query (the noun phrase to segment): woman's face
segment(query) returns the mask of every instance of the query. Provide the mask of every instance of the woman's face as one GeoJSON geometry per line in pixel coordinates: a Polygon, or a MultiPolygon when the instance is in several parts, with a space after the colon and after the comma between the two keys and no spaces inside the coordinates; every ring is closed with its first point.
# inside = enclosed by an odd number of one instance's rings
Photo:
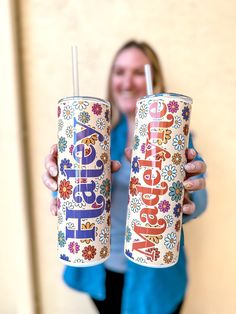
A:
{"type": "Polygon", "coordinates": [[[145,95],[146,93],[146,83],[145,78],[144,65],[150,62],[147,56],[138,48],[132,47],[124,50],[118,55],[114,63],[112,71],[111,80],[111,90],[113,98],[116,104],[121,112],[128,115],[132,115],[135,113],[136,103],[137,99],[145,95]]]}

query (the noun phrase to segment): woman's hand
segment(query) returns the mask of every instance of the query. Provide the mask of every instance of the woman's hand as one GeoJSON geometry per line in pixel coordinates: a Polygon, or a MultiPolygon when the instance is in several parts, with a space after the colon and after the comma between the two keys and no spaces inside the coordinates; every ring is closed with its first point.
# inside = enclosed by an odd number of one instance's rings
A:
{"type": "MultiPolygon", "coordinates": [[[[58,161],[57,163],[58,157],[58,149],[56,144],[54,144],[51,148],[50,153],[46,156],[44,165],[46,170],[42,177],[43,182],[46,187],[50,190],[53,191],[57,191],[58,189],[57,181],[58,171],[58,161]]],[[[56,216],[57,214],[57,198],[53,198],[51,201],[50,206],[50,210],[52,214],[56,216]]],[[[117,172],[120,168],[121,166],[119,161],[111,161],[111,172],[117,172]]]]}
{"type": "MultiPolygon", "coordinates": [[[[187,159],[187,163],[185,166],[186,175],[186,179],[183,183],[185,190],[184,198],[183,213],[189,215],[191,214],[196,210],[194,202],[191,201],[189,197],[189,192],[200,190],[205,188],[205,179],[203,178],[191,178],[194,176],[205,173],[206,171],[206,165],[203,161],[195,160],[193,159],[195,158],[197,154],[195,150],[193,149],[187,149],[186,154],[187,159]]],[[[131,157],[132,151],[130,148],[126,148],[125,153],[128,160],[131,161],[131,157]]]]}
{"type": "Polygon", "coordinates": [[[192,178],[192,177],[200,174],[204,174],[206,171],[206,164],[202,161],[198,160],[194,160],[197,154],[195,150],[193,149],[187,149],[186,154],[187,160],[187,164],[185,165],[186,177],[185,181],[183,183],[185,190],[184,200],[183,211],[184,214],[190,214],[194,213],[195,209],[195,203],[190,200],[189,196],[189,192],[197,191],[198,190],[205,189],[206,184],[205,179],[206,178],[192,178]]]}

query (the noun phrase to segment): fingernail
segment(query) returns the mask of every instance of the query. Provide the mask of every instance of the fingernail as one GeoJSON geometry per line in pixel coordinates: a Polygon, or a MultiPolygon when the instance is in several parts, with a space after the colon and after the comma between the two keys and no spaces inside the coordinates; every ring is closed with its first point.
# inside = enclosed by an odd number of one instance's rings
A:
{"type": "Polygon", "coordinates": [[[51,209],[51,213],[55,216],[57,215],[57,209],[54,205],[51,209]]]}
{"type": "Polygon", "coordinates": [[[121,164],[117,159],[115,162],[119,167],[121,164]]]}
{"type": "Polygon", "coordinates": [[[193,187],[193,183],[190,181],[184,181],[183,184],[186,189],[191,189],[193,187]]]}
{"type": "Polygon", "coordinates": [[[51,166],[49,170],[51,175],[55,177],[55,175],[56,177],[58,173],[57,168],[52,166],[52,168],[51,166]]]}
{"type": "Polygon", "coordinates": [[[58,190],[57,189],[57,183],[55,182],[51,183],[51,181],[49,184],[51,189],[54,191],[58,190]]]}
{"type": "Polygon", "coordinates": [[[185,165],[185,169],[188,171],[195,170],[196,168],[194,164],[188,163],[185,165]]]}
{"type": "Polygon", "coordinates": [[[183,213],[189,213],[190,211],[190,206],[188,205],[184,205],[183,208],[183,213]]]}
{"type": "Polygon", "coordinates": [[[54,147],[52,147],[50,151],[51,156],[54,152],[54,147]]]}
{"type": "Polygon", "coordinates": [[[196,155],[196,151],[193,149],[190,150],[190,151],[193,156],[195,156],[196,155]]]}

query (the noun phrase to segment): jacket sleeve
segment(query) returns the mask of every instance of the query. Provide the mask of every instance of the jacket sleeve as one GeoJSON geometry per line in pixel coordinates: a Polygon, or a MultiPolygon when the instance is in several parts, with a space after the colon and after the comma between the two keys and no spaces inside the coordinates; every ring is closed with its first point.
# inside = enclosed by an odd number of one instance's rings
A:
{"type": "MultiPolygon", "coordinates": [[[[207,193],[206,189],[202,189],[204,190],[200,190],[190,193],[190,199],[195,203],[196,209],[194,213],[190,215],[183,214],[183,223],[185,223],[200,216],[205,210],[207,206],[207,193]]],[[[189,148],[194,148],[192,137],[192,134],[190,134],[189,141],[189,148]]],[[[197,153],[195,160],[199,160],[203,161],[202,157],[197,153]]],[[[201,174],[199,175],[192,178],[198,178],[205,177],[205,174],[201,174]]]]}

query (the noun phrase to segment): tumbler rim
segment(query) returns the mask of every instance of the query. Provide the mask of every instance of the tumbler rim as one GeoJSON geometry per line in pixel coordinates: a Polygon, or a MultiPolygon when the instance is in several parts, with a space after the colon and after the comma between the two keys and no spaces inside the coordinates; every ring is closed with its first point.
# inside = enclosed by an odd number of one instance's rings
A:
{"type": "Polygon", "coordinates": [[[193,102],[192,98],[188,96],[182,94],[174,93],[155,93],[157,94],[147,95],[145,96],[140,98],[139,100],[142,100],[147,99],[153,97],[166,97],[172,99],[178,98],[183,101],[189,104],[192,104],[193,102]]]}
{"type": "Polygon", "coordinates": [[[110,105],[111,104],[107,101],[103,99],[97,97],[87,96],[66,96],[62,98],[57,102],[59,103],[63,101],[70,100],[70,99],[73,100],[77,100],[81,99],[82,100],[86,100],[90,101],[93,100],[101,102],[106,105],[110,105]]]}

